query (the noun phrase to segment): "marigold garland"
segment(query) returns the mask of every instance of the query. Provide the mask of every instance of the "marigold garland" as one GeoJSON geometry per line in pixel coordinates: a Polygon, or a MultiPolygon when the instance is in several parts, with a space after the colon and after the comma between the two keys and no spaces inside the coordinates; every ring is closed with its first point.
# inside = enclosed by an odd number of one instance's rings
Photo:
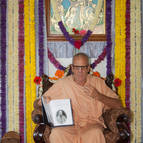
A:
{"type": "Polygon", "coordinates": [[[31,113],[33,109],[33,104],[36,97],[36,86],[33,81],[34,78],[36,74],[35,55],[35,30],[34,13],[34,0],[24,0],[24,17],[25,35],[25,71],[25,86],[26,104],[26,132],[27,142],[29,143],[34,142],[33,139],[33,133],[35,125],[34,124],[31,119],[31,113]]]}
{"type": "Polygon", "coordinates": [[[115,49],[115,76],[118,77],[122,80],[122,84],[121,85],[118,89],[118,92],[122,102],[122,103],[125,108],[125,81],[126,77],[125,72],[125,51],[126,53],[125,46],[125,40],[126,36],[125,29],[126,28],[125,24],[125,20],[126,4],[126,0],[122,0],[120,1],[116,0],[115,3],[115,26],[116,24],[115,29],[115,44],[116,42],[115,49]]]}

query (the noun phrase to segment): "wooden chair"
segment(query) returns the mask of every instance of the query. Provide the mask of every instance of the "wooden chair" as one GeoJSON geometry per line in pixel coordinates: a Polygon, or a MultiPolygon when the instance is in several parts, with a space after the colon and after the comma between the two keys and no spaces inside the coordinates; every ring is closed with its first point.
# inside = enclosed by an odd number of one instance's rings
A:
{"type": "MultiPolygon", "coordinates": [[[[105,128],[103,132],[105,137],[106,143],[128,143],[128,142],[130,139],[130,133],[129,124],[131,116],[129,110],[125,108],[121,109],[112,109],[108,110],[102,115],[104,120],[104,122],[107,128],[105,128]]],[[[42,111],[42,107],[38,105],[38,103],[39,99],[36,99],[34,103],[34,109],[32,112],[32,119],[33,121],[36,125],[33,135],[33,136],[35,143],[50,143],[49,141],[49,137],[51,130],[51,129],[50,125],[47,125],[43,123],[42,111]]],[[[49,81],[48,76],[44,75],[42,76],[43,88],[43,93],[45,93],[52,85],[53,84],[49,81]]],[[[106,82],[108,86],[108,81],[106,81],[106,82]]]]}

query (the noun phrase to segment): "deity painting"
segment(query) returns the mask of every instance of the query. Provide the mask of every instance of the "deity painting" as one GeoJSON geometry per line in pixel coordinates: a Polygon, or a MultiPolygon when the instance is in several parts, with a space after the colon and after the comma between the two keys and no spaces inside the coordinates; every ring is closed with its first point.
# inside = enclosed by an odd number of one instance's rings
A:
{"type": "MultiPolygon", "coordinates": [[[[100,11],[98,15],[96,15],[96,9],[98,5],[100,0],[57,0],[57,9],[61,19],[67,31],[71,34],[73,34],[72,29],[74,28],[79,30],[89,30],[91,26],[91,22],[94,25],[93,34],[105,34],[105,1],[103,0],[102,5],[100,11]],[[93,20],[96,18],[94,17],[98,17],[97,20],[96,24],[93,23],[93,20]]],[[[51,2],[50,5],[50,33],[53,34],[62,34],[60,29],[58,25],[58,22],[54,14],[55,9],[53,9],[51,2]]]]}

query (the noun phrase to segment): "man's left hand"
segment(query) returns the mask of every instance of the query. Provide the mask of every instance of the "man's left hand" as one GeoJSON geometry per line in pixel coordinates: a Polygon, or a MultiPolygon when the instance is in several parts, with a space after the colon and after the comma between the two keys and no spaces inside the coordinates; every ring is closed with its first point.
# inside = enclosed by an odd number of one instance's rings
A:
{"type": "Polygon", "coordinates": [[[86,85],[84,88],[84,92],[89,96],[96,99],[96,100],[100,100],[99,99],[101,95],[97,90],[97,89],[90,85],[86,85]]]}

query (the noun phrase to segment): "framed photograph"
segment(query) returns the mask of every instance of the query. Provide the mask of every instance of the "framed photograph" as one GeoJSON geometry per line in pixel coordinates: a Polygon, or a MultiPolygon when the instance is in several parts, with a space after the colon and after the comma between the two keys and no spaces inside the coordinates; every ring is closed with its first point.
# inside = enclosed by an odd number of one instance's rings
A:
{"type": "Polygon", "coordinates": [[[105,4],[106,0],[49,0],[45,0],[46,24],[47,26],[47,37],[48,41],[65,41],[66,39],[61,31],[61,30],[58,24],[59,21],[63,21],[62,22],[67,32],[75,39],[80,39],[83,37],[79,35],[81,34],[76,34],[73,32],[73,28],[79,31],[86,30],[84,31],[92,30],[89,28],[93,27],[92,34],[89,38],[88,41],[106,41],[106,32],[105,27],[106,23],[105,19],[105,4]],[[100,4],[100,8],[98,11],[98,15],[95,13],[97,13],[97,9],[99,4],[100,4]],[[96,25],[94,22],[95,18],[96,20],[96,25]]]}

